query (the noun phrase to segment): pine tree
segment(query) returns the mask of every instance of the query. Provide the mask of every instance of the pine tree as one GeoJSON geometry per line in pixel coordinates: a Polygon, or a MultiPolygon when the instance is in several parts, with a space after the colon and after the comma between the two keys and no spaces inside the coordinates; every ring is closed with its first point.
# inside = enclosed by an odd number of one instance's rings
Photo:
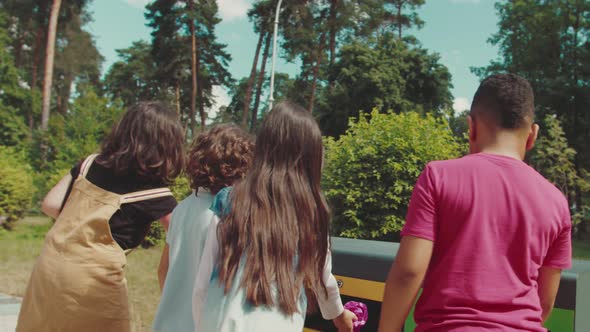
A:
{"type": "MultiPolygon", "coordinates": [[[[188,1],[180,2],[169,0],[156,0],[147,6],[146,17],[149,21],[148,26],[152,28],[152,55],[158,69],[155,77],[165,84],[171,95],[181,95],[180,104],[185,105],[186,96],[190,96],[187,104],[191,105],[188,114],[185,118],[191,129],[191,133],[195,134],[197,125],[196,109],[198,109],[201,127],[204,127],[207,119],[206,109],[212,105],[212,89],[214,85],[230,86],[232,82],[231,76],[227,69],[230,56],[225,50],[226,46],[218,42],[215,32],[215,26],[221,21],[218,15],[217,3],[213,1],[200,0],[195,3],[188,1]],[[191,80],[187,82],[184,78],[184,72],[191,72],[191,80]],[[196,82],[193,78],[192,72],[196,74],[196,82]],[[194,48],[193,43],[193,25],[194,27],[194,48]],[[193,61],[191,54],[196,54],[193,61]]],[[[181,111],[187,108],[181,106],[181,111]]]]}

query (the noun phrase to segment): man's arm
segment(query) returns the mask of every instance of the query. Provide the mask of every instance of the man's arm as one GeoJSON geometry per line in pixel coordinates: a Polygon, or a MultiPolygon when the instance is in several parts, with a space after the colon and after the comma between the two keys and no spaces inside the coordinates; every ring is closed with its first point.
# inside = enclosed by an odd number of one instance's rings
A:
{"type": "Polygon", "coordinates": [[[169,246],[170,245],[166,244],[163,250],[162,254],[158,268],[158,279],[161,291],[162,291],[164,286],[167,274],[169,267],[169,246]]]}
{"type": "Polygon", "coordinates": [[[543,324],[547,319],[552,311],[558,290],[561,277],[561,269],[550,267],[541,267],[539,271],[538,282],[538,290],[542,312],[542,318],[543,324]]]}
{"type": "Polygon", "coordinates": [[[379,328],[379,332],[397,332],[401,331],[423,281],[426,272],[429,265],[433,249],[433,242],[428,240],[411,236],[404,236],[401,241],[400,248],[388,276],[385,287],[384,298],[381,309],[379,328]]]}

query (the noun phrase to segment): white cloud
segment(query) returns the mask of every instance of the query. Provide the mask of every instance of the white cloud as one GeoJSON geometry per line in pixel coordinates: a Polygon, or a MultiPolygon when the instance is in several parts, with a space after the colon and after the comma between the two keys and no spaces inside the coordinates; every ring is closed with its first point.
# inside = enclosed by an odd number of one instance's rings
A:
{"type": "Polygon", "coordinates": [[[140,8],[142,9],[151,1],[149,0],[125,0],[126,3],[134,7],[140,8]]]}
{"type": "MultiPolygon", "coordinates": [[[[247,16],[247,12],[251,5],[251,1],[247,0],[217,0],[219,9],[220,16],[224,20],[230,21],[236,19],[244,18],[247,16]]],[[[139,1],[135,0],[133,1],[139,1]]]]}
{"type": "Polygon", "coordinates": [[[467,98],[463,97],[456,97],[453,103],[453,108],[455,112],[455,114],[458,114],[466,110],[470,110],[471,103],[467,98]]]}
{"type": "Polygon", "coordinates": [[[481,2],[481,0],[450,0],[451,3],[460,3],[473,4],[477,4],[481,2]]]}

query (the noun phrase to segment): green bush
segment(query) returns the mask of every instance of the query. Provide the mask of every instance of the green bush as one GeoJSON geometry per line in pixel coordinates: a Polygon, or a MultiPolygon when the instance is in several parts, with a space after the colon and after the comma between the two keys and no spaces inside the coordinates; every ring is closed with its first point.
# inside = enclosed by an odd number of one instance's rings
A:
{"type": "Polygon", "coordinates": [[[166,234],[165,230],[159,221],[156,221],[151,224],[150,229],[141,244],[142,248],[148,248],[152,247],[156,245],[160,242],[165,239],[166,234]]]}
{"type": "MultiPolygon", "coordinates": [[[[158,221],[151,223],[151,227],[146,237],[141,244],[143,248],[148,248],[154,246],[158,243],[165,238],[165,230],[158,221]]],[[[170,188],[174,195],[177,201],[179,202],[188,196],[191,192],[189,181],[187,177],[182,175],[176,179],[174,184],[170,188]]]]}
{"type": "Polygon", "coordinates": [[[392,240],[391,233],[400,231],[404,223],[410,197],[418,176],[429,161],[454,158],[460,156],[461,146],[455,139],[446,122],[430,116],[423,117],[413,112],[398,114],[382,114],[375,110],[369,115],[363,113],[356,122],[350,121],[348,131],[337,140],[330,138],[326,138],[326,164],[324,172],[324,189],[333,209],[333,224],[336,235],[354,238],[392,240]]]}
{"type": "Polygon", "coordinates": [[[191,194],[192,190],[190,187],[190,183],[188,178],[184,175],[182,175],[176,178],[174,183],[170,188],[173,193],[174,196],[178,202],[179,202],[187,197],[187,196],[191,194]]]}
{"type": "Polygon", "coordinates": [[[572,219],[574,226],[587,221],[590,213],[590,206],[585,204],[581,206],[576,206],[577,194],[576,188],[579,188],[582,196],[590,191],[590,184],[588,181],[588,175],[583,169],[580,175],[576,169],[575,160],[577,152],[570,146],[561,124],[558,118],[552,115],[548,115],[540,121],[541,129],[541,136],[537,141],[534,148],[528,156],[528,160],[531,165],[558,188],[568,198],[571,211],[572,219]]]}
{"type": "Polygon", "coordinates": [[[31,205],[32,198],[35,192],[35,188],[33,182],[31,167],[26,163],[23,155],[12,148],[4,146],[0,146],[0,216],[2,219],[0,222],[3,228],[10,229],[11,223],[21,218],[31,205]]]}

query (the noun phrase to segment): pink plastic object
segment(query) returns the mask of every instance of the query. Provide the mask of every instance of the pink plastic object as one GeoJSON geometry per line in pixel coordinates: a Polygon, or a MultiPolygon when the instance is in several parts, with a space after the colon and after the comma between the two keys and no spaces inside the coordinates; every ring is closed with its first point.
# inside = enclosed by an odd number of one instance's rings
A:
{"type": "Polygon", "coordinates": [[[354,327],[353,332],[360,332],[361,328],[365,325],[368,318],[368,311],[367,307],[364,303],[360,302],[352,301],[348,301],[344,306],[344,308],[352,312],[356,315],[358,319],[353,324],[354,327]]]}

